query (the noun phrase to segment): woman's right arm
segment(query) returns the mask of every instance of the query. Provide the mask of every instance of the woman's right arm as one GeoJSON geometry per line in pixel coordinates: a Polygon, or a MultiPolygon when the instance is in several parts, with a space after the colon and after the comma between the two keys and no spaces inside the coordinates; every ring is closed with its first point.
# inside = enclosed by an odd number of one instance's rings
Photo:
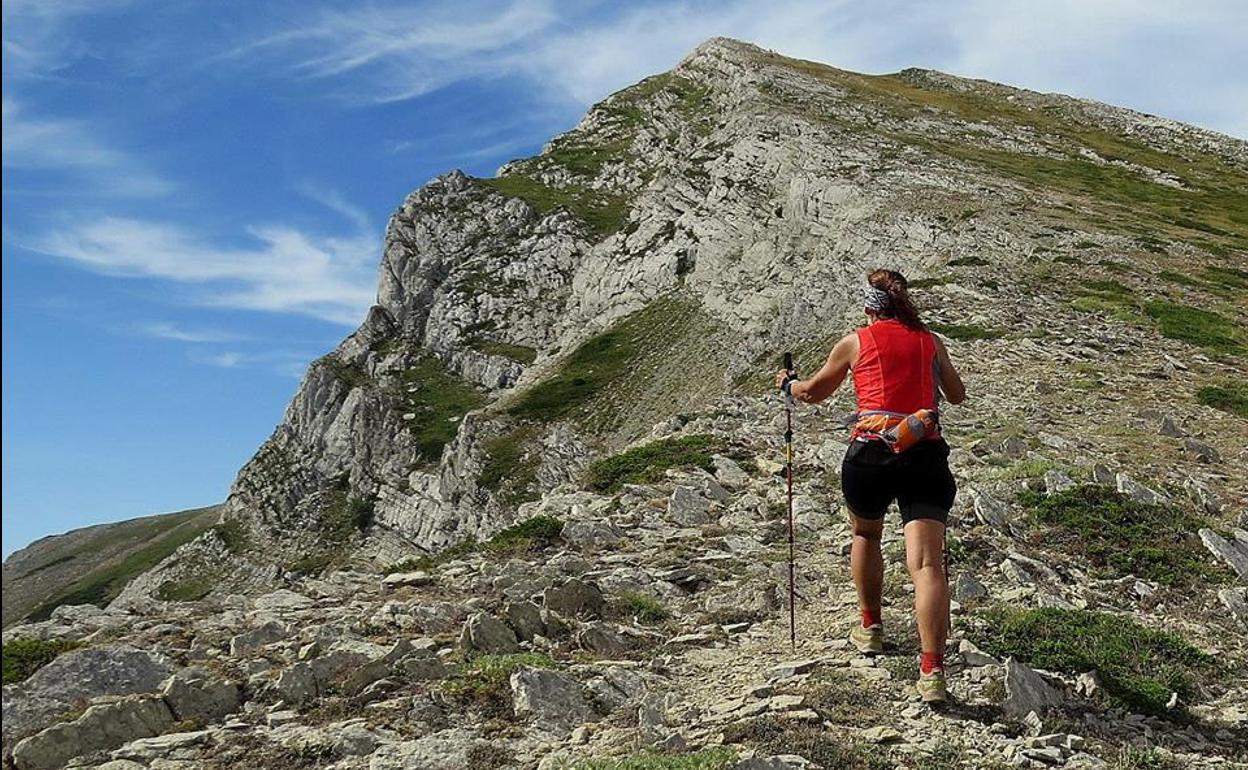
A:
{"type": "Polygon", "coordinates": [[[957,370],[950,359],[947,349],[939,337],[933,334],[936,346],[939,365],[940,388],[947,400],[954,405],[962,403],[966,397],[966,392],[964,384],[957,370]]]}

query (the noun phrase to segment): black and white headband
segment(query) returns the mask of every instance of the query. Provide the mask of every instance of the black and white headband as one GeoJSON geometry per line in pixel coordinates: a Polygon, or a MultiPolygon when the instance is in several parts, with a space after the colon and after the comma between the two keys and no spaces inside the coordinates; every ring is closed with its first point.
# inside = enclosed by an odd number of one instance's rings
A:
{"type": "Polygon", "coordinates": [[[891,306],[891,298],[888,292],[880,289],[868,284],[864,289],[864,301],[865,309],[879,313],[888,311],[891,306]]]}

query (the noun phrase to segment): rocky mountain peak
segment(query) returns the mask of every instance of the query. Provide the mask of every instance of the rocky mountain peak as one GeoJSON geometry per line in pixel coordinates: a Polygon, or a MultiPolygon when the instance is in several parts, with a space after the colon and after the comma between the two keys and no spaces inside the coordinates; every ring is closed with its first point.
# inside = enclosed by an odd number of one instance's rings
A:
{"type": "MultiPolygon", "coordinates": [[[[712,38],[675,67],[607,97],[536,156],[507,162],[492,179],[450,171],[407,196],[387,225],[376,305],[356,331],[308,370],[277,429],[241,471],[217,521],[131,582],[106,610],[79,604],[48,608],[48,619],[11,627],[5,638],[125,646],[115,665],[143,674],[140,690],[94,687],[85,713],[36,674],[5,697],[5,739],[19,768],[54,766],[70,753],[155,767],[173,760],[259,767],[314,762],[339,768],[556,766],[645,748],[697,754],[706,767],[961,766],[1129,766],[1136,742],[1161,744],[1142,761],[1220,768],[1245,758],[1243,683],[1215,672],[1248,663],[1241,630],[1248,615],[1244,400],[1248,315],[1248,142],[1130,110],[922,70],[864,76],[723,38],[712,38]],[[857,657],[840,637],[854,620],[837,475],[851,393],[796,414],[801,645],[789,651],[783,620],[781,412],[768,381],[785,349],[810,373],[860,318],[864,273],[882,265],[904,272],[929,326],[945,338],[972,395],[942,416],[961,493],[952,518],[958,711],[937,719],[907,699],[913,641],[904,630],[909,604],[898,534],[888,529],[889,620],[899,647],[882,661],[857,657]],[[175,732],[191,713],[203,730],[175,732]]],[[[60,649],[65,671],[100,664],[77,649],[60,649]]]]}

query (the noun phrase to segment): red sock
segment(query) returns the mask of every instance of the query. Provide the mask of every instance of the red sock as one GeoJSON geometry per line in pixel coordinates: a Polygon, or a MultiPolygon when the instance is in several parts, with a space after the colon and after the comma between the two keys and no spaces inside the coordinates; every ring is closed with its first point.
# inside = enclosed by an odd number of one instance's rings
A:
{"type": "Polygon", "coordinates": [[[936,669],[943,669],[943,653],[927,652],[925,651],[921,653],[920,669],[923,674],[927,674],[936,669]]]}
{"type": "Polygon", "coordinates": [[[862,628],[868,628],[874,625],[882,625],[881,611],[877,610],[861,609],[862,628]]]}

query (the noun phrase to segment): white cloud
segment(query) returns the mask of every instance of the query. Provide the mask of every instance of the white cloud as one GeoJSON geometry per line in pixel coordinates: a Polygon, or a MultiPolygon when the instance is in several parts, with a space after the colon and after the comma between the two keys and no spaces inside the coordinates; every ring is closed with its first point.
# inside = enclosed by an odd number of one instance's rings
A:
{"type": "Polygon", "coordinates": [[[138,325],[135,329],[139,334],[155,338],[194,344],[207,344],[233,342],[243,340],[240,336],[230,333],[212,329],[188,329],[171,322],[151,322],[138,325]]]}
{"type": "Polygon", "coordinates": [[[263,368],[285,377],[299,378],[303,375],[312,359],[311,355],[290,351],[280,351],[252,354],[235,351],[225,351],[217,353],[205,354],[192,353],[191,358],[193,362],[204,365],[228,369],[251,368],[263,368]]]}
{"type": "Polygon", "coordinates": [[[754,0],[598,5],[599,17],[584,19],[582,4],[567,2],[556,8],[545,1],[479,4],[457,13],[471,22],[446,19],[446,7],[363,7],[342,11],[319,11],[228,55],[241,66],[276,66],[289,77],[328,83],[362,101],[383,102],[415,97],[447,84],[469,79],[520,75],[529,79],[546,97],[586,105],[649,74],[668,69],[699,42],[716,35],[736,37],[792,55],[859,71],[886,72],[917,65],[1048,91],[1058,91],[1153,112],[1243,135],[1248,119],[1248,101],[1240,75],[1248,66],[1242,34],[1248,27],[1248,4],[1227,0],[1177,4],[1155,0],[1059,0],[1041,5],[1023,0],[952,0],[948,2],[754,0]]]}
{"type": "Polygon", "coordinates": [[[414,98],[466,77],[500,75],[495,65],[499,52],[514,51],[517,45],[543,31],[558,20],[551,3],[546,0],[516,0],[490,13],[498,3],[443,3],[418,9],[407,6],[378,7],[368,3],[346,10],[320,8],[292,26],[232,50],[211,60],[214,66],[231,60],[277,62],[288,75],[297,79],[324,80],[364,75],[337,95],[350,102],[384,103],[414,98]]]}
{"type": "Polygon", "coordinates": [[[50,171],[71,175],[78,183],[88,186],[93,194],[109,196],[136,197],[162,196],[173,190],[174,185],[148,170],[127,154],[105,144],[97,138],[98,133],[87,121],[31,117],[14,99],[4,98],[2,115],[2,164],[5,169],[50,171]]]}
{"type": "Polygon", "coordinates": [[[223,246],[182,224],[121,217],[85,219],[48,232],[27,246],[35,251],[69,260],[99,273],[127,277],[160,279],[201,287],[191,295],[196,303],[217,307],[303,314],[345,325],[357,324],[373,301],[376,282],[375,267],[381,244],[360,211],[331,195],[323,201],[352,221],[354,231],[347,235],[315,235],[286,225],[267,224],[247,228],[254,245],[250,247],[223,246]]]}

